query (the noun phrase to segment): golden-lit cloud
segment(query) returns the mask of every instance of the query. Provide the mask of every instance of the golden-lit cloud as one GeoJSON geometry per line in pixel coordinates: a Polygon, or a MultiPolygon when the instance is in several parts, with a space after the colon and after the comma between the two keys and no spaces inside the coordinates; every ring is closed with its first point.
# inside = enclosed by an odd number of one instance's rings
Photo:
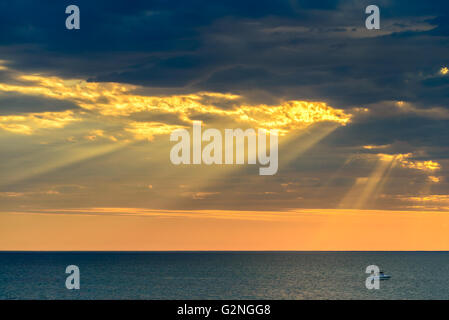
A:
{"type": "Polygon", "coordinates": [[[69,111],[56,112],[30,113],[22,115],[16,115],[0,116],[0,128],[13,133],[29,135],[33,133],[37,129],[43,129],[62,128],[69,123],[76,121],[80,121],[80,118],[76,117],[73,111],[67,110],[69,111]]]}
{"type": "Polygon", "coordinates": [[[154,136],[157,135],[169,134],[174,130],[182,128],[182,126],[174,125],[169,125],[164,123],[158,122],[129,122],[129,127],[124,130],[132,133],[136,139],[141,140],[149,140],[149,141],[153,140],[154,136]]]}
{"type": "Polygon", "coordinates": [[[428,177],[429,181],[430,181],[434,183],[438,183],[440,182],[440,178],[435,176],[430,176],[428,177]]]}
{"type": "Polygon", "coordinates": [[[449,195],[424,195],[426,196],[421,196],[411,197],[405,198],[412,201],[422,202],[445,203],[449,204],[449,195]]]}
{"type": "Polygon", "coordinates": [[[252,123],[259,127],[266,129],[277,129],[281,134],[286,133],[291,130],[303,128],[315,123],[325,121],[329,121],[345,125],[350,121],[351,116],[341,110],[335,109],[327,105],[323,102],[293,101],[288,101],[276,106],[261,105],[253,106],[241,106],[238,110],[240,120],[252,123]]]}
{"type": "MultiPolygon", "coordinates": [[[[84,109],[102,116],[117,117],[123,118],[125,122],[132,115],[137,115],[143,113],[156,113],[171,114],[181,123],[189,124],[203,115],[217,119],[223,118],[225,123],[233,122],[236,127],[243,126],[251,126],[255,128],[277,129],[282,136],[292,130],[302,129],[318,122],[334,122],[344,126],[350,121],[351,115],[327,105],[323,102],[301,101],[284,101],[277,105],[268,105],[262,104],[250,105],[239,102],[240,96],[232,93],[200,92],[182,95],[158,96],[148,96],[135,93],[143,87],[134,85],[115,83],[103,83],[89,82],[78,79],[63,79],[58,77],[35,74],[31,75],[16,72],[16,84],[0,83],[0,92],[10,92],[69,101],[84,109]]],[[[54,128],[62,128],[68,121],[72,121],[76,118],[71,110],[62,113],[30,114],[17,118],[0,117],[0,127],[13,133],[32,134],[35,127],[54,128]],[[28,122],[35,122],[34,126],[28,122]]],[[[180,126],[166,121],[154,120],[147,121],[134,118],[124,125],[124,131],[132,133],[137,140],[145,139],[152,140],[155,135],[167,134],[180,126]]],[[[87,135],[93,139],[93,135],[87,135]]]]}
{"type": "MultiPolygon", "coordinates": [[[[100,138],[108,139],[109,140],[115,142],[119,141],[118,140],[115,136],[105,134],[104,130],[99,129],[90,131],[86,137],[85,135],[85,139],[92,141],[94,141],[100,138]]],[[[69,137],[68,139],[69,142],[73,141],[73,137],[69,137]]]]}
{"type": "Polygon", "coordinates": [[[414,169],[422,171],[431,172],[441,169],[441,165],[437,162],[430,160],[425,161],[407,160],[414,155],[412,153],[402,154],[376,154],[381,160],[386,161],[394,161],[402,167],[407,168],[414,169]]]}
{"type": "Polygon", "coordinates": [[[394,198],[404,202],[410,204],[405,206],[406,208],[410,208],[423,210],[427,209],[428,210],[449,210],[449,195],[445,194],[428,194],[424,195],[413,196],[409,196],[399,195],[394,198]]]}
{"type": "Polygon", "coordinates": [[[392,145],[366,145],[362,147],[367,150],[384,149],[388,148],[392,145]]]}

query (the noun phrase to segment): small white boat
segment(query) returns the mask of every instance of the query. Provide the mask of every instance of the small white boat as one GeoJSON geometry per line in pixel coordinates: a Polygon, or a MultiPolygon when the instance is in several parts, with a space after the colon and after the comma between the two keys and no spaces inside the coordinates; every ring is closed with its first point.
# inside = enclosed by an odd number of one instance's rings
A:
{"type": "Polygon", "coordinates": [[[383,280],[387,280],[391,278],[391,276],[386,274],[383,274],[385,273],[381,271],[380,273],[379,271],[379,275],[375,276],[375,279],[383,280]]]}

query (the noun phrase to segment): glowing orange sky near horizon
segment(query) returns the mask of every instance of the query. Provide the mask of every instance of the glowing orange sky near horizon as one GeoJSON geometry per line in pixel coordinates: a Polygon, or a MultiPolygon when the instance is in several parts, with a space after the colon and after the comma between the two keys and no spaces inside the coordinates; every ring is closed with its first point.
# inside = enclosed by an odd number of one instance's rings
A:
{"type": "Polygon", "coordinates": [[[59,212],[21,213],[2,213],[0,228],[0,250],[49,251],[53,250],[128,251],[215,250],[260,250],[264,251],[277,250],[316,250],[327,251],[340,250],[369,251],[446,250],[449,246],[449,212],[358,210],[320,210],[316,209],[279,212],[229,211],[164,211],[140,209],[98,208],[94,209],[59,212]]]}

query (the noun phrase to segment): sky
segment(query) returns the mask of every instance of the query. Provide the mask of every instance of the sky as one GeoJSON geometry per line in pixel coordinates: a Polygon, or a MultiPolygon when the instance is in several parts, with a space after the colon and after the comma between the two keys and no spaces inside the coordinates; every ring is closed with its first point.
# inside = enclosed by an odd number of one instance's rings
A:
{"type": "Polygon", "coordinates": [[[0,250],[449,250],[449,3],[445,1],[278,1],[30,1],[0,2],[0,250]],[[275,175],[259,176],[258,165],[174,165],[170,160],[170,134],[179,128],[191,131],[194,121],[201,121],[203,129],[261,129],[279,131],[279,168],[275,175]],[[365,8],[372,3],[380,8],[380,30],[367,30],[365,8]],[[80,30],[67,30],[65,7],[73,4],[80,8],[80,30]]]}

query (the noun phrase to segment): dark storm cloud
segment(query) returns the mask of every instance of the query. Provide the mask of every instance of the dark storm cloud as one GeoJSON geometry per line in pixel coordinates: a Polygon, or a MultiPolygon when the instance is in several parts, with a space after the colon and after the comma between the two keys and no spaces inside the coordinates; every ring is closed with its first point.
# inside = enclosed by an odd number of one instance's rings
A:
{"type": "Polygon", "coordinates": [[[0,115],[5,115],[25,113],[53,112],[77,109],[80,107],[70,101],[54,99],[32,96],[28,96],[16,93],[5,93],[0,95],[0,115]]]}
{"type": "Polygon", "coordinates": [[[357,152],[370,153],[387,153],[392,154],[403,153],[419,153],[419,150],[425,152],[425,159],[448,159],[449,155],[447,152],[447,142],[449,138],[449,120],[443,120],[427,119],[414,115],[404,115],[400,116],[378,118],[367,118],[348,126],[340,128],[324,139],[323,144],[340,148],[340,152],[344,153],[345,148],[353,146],[359,146],[357,152]],[[376,149],[372,151],[360,149],[365,145],[385,146],[390,145],[387,149],[376,149]]]}
{"type": "MultiPolygon", "coordinates": [[[[393,99],[399,96],[415,101],[419,100],[413,94],[422,79],[413,78],[413,74],[432,71],[437,65],[445,63],[449,54],[446,37],[448,26],[444,15],[449,13],[446,1],[437,1],[425,6],[421,1],[378,1],[385,27],[408,25],[410,30],[372,38],[374,31],[360,31],[364,26],[366,1],[219,1],[135,1],[131,4],[121,1],[77,1],[81,11],[81,30],[69,31],[64,28],[66,1],[55,3],[51,1],[16,1],[11,3],[0,5],[0,45],[3,58],[12,60],[13,66],[23,70],[44,71],[66,76],[75,76],[96,81],[117,81],[156,87],[189,87],[193,90],[237,91],[264,90],[281,97],[326,100],[342,107],[350,105],[393,99]],[[436,29],[424,31],[417,26],[424,20],[436,29]],[[362,32],[359,37],[353,35],[362,32]]],[[[435,90],[424,87],[420,92],[421,101],[435,102],[435,90]]],[[[446,103],[448,98],[443,95],[441,103],[446,103]]]]}

